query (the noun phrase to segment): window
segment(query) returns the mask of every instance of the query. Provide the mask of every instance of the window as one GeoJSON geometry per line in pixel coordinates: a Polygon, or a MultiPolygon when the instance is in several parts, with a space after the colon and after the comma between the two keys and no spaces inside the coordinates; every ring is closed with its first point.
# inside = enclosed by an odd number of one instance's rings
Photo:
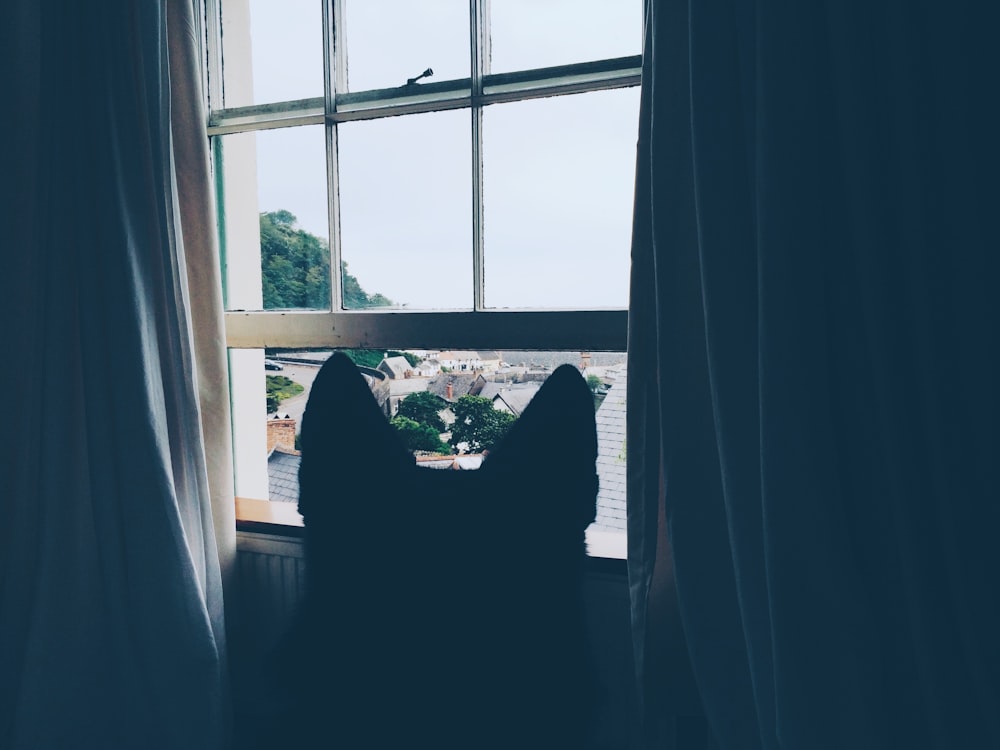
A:
{"type": "Polygon", "coordinates": [[[207,0],[209,127],[217,187],[236,446],[237,495],[268,497],[264,355],[280,363],[280,351],[343,348],[405,351],[564,351],[572,355],[625,351],[641,36],[641,0],[495,0],[400,2],[381,0],[207,0]]]}

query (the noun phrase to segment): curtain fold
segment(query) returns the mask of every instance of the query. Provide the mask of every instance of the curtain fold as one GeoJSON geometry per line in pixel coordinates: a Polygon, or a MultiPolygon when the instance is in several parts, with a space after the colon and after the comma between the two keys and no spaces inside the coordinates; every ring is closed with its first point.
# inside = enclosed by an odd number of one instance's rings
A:
{"type": "Polygon", "coordinates": [[[206,119],[202,89],[200,29],[192,0],[167,0],[167,10],[171,104],[171,129],[179,221],[183,240],[186,301],[190,313],[202,430],[204,439],[211,504],[223,583],[228,597],[237,597],[235,567],[235,495],[228,364],[224,329],[220,256],[217,244],[215,197],[211,174],[209,149],[204,127],[206,119]]]}
{"type": "Polygon", "coordinates": [[[635,219],[629,350],[630,571],[634,629],[647,728],[691,710],[657,683],[683,688],[685,677],[650,646],[665,638],[687,653],[712,734],[722,748],[896,748],[1000,746],[995,706],[1000,695],[1000,596],[993,580],[1000,556],[991,540],[1000,512],[994,465],[998,451],[998,304],[997,151],[986,94],[998,62],[984,12],[964,3],[942,12],[925,3],[871,6],[853,3],[779,4],[654,0],[648,4],[635,219]],[[684,638],[671,634],[672,620],[654,614],[677,611],[684,638]],[[669,573],[657,587],[657,567],[669,573]]]}
{"type": "MultiPolygon", "coordinates": [[[[206,346],[195,347],[191,326],[213,326],[212,317],[191,311],[185,244],[200,253],[189,216],[182,222],[175,175],[191,156],[173,151],[167,5],[159,3],[43,4],[17,2],[12,9],[3,69],[9,71],[13,133],[3,150],[13,192],[5,191],[10,263],[2,281],[9,350],[17,353],[3,454],[2,530],[0,540],[0,745],[11,748],[66,747],[220,748],[227,743],[229,714],[221,566],[210,495],[225,503],[226,485],[209,485],[205,437],[219,426],[203,429],[202,391],[227,399],[217,363],[204,365],[206,346]]],[[[222,560],[232,559],[232,542],[223,535],[222,560]]]]}

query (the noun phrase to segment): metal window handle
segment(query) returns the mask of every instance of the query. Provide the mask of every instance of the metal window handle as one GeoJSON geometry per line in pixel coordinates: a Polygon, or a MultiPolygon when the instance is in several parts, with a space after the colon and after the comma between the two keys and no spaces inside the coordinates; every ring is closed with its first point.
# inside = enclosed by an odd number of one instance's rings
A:
{"type": "Polygon", "coordinates": [[[422,72],[422,73],[415,77],[407,79],[407,85],[412,85],[416,83],[422,78],[429,77],[433,75],[433,70],[430,68],[428,68],[422,72]]]}

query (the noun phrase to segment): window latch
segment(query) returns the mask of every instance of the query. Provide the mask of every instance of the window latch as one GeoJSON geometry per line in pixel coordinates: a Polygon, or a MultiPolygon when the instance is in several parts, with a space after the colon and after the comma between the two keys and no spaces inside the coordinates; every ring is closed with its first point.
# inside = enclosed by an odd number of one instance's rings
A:
{"type": "Polygon", "coordinates": [[[430,68],[428,68],[422,72],[422,73],[415,77],[407,79],[407,85],[413,85],[417,83],[420,79],[425,77],[429,77],[433,75],[433,70],[430,68]]]}

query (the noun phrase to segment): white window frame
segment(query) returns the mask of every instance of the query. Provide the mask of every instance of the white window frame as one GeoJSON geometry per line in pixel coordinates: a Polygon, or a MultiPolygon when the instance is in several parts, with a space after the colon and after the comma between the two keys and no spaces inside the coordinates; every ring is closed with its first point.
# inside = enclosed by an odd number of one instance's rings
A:
{"type": "MultiPolygon", "coordinates": [[[[224,107],[221,0],[204,0],[207,44],[206,69],[209,120],[207,126],[219,181],[221,176],[221,136],[305,125],[324,125],[329,205],[331,295],[330,310],[262,310],[259,300],[230,300],[225,315],[226,345],[230,352],[238,494],[260,497],[261,477],[266,488],[266,465],[251,479],[251,456],[263,456],[263,415],[238,406],[255,395],[265,348],[332,348],[602,351],[626,351],[628,309],[503,310],[487,308],[483,302],[483,111],[489,104],[636,86],[640,83],[641,55],[499,74],[487,71],[489,0],[469,0],[470,22],[471,78],[360,92],[346,92],[343,30],[335,21],[341,16],[342,0],[322,0],[324,97],[231,108],[224,107]],[[338,123],[452,109],[468,109],[471,113],[473,224],[471,243],[474,285],[472,310],[452,311],[344,310],[339,217],[337,130],[338,123]]],[[[226,275],[226,242],[235,240],[220,233],[226,275]]],[[[226,205],[219,197],[220,216],[226,205]]]]}
{"type": "MultiPolygon", "coordinates": [[[[227,344],[230,348],[295,347],[521,349],[624,351],[626,345],[627,309],[506,311],[487,308],[483,303],[482,108],[494,103],[639,85],[641,55],[496,75],[486,75],[488,0],[470,0],[472,79],[362,92],[346,92],[341,31],[335,22],[341,7],[340,0],[323,1],[325,97],[239,108],[214,107],[212,102],[223,102],[222,63],[217,44],[209,60],[209,136],[313,124],[326,124],[326,154],[330,209],[331,311],[285,311],[229,310],[225,316],[227,344]],[[337,178],[337,123],[457,108],[471,109],[473,163],[473,310],[444,312],[343,310],[340,265],[339,200],[337,178]]],[[[220,34],[218,0],[207,0],[209,34],[220,34]]]]}

